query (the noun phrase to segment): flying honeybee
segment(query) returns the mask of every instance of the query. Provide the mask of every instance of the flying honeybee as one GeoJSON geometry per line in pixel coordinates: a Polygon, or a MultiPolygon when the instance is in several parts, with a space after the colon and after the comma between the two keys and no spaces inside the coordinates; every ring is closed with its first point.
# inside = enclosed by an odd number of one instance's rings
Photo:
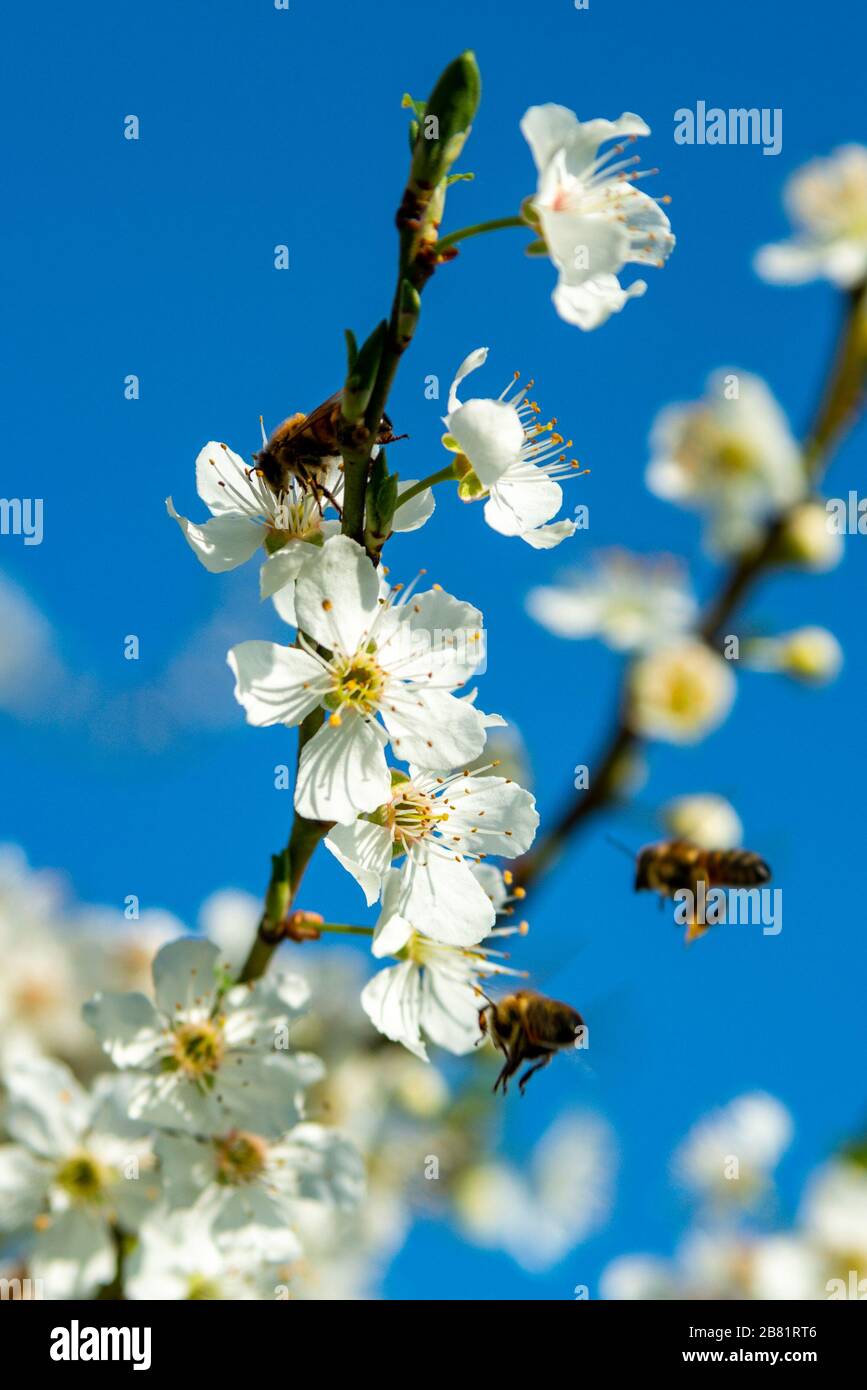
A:
{"type": "MultiPolygon", "coordinates": [[[[706,892],[712,888],[731,887],[754,887],[769,882],[772,873],[767,863],[757,853],[739,849],[713,850],[704,849],[682,838],[646,846],[638,852],[634,885],[635,891],[649,890],[657,892],[661,899],[674,897],[676,893],[688,890],[695,898],[702,883],[706,892]]],[[[691,919],[687,933],[688,941],[703,933],[704,924],[691,919]]]]}
{"type": "MultiPolygon", "coordinates": [[[[296,413],[279,425],[268,439],[263,441],[264,448],[254,456],[255,465],[273,492],[279,495],[288,491],[291,479],[298,480],[304,491],[312,494],[320,504],[324,496],[340,511],[339,507],[324,483],[328,461],[341,453],[338,432],[341,413],[342,391],[338,391],[309,414],[296,413]]],[[[407,436],[395,436],[388,417],[383,415],[376,442],[381,446],[407,436]]]]}
{"type": "Polygon", "coordinates": [[[494,1084],[494,1093],[502,1085],[503,1094],[507,1092],[507,1083],[525,1061],[534,1062],[519,1080],[519,1088],[522,1095],[531,1076],[548,1064],[557,1052],[576,1045],[576,1038],[585,1025],[581,1015],[569,1005],[528,989],[521,989],[497,1001],[489,1000],[479,1011],[479,1024],[483,1037],[488,1036],[507,1059],[494,1084]]]}

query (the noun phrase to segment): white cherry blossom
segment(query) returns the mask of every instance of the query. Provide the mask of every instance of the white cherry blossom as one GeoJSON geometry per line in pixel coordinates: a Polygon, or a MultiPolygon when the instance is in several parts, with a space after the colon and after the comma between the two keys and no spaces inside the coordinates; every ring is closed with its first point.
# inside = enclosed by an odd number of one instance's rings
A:
{"type": "MultiPolygon", "coordinates": [[[[292,600],[295,579],[311,547],[340,532],[339,512],[342,506],[344,482],[343,462],[339,455],[323,460],[318,496],[291,476],[285,490],[274,490],[254,463],[249,465],[223,443],[209,441],[196,458],[197,493],[211,513],[211,520],[197,524],[178,514],[170,497],[165,501],[169,515],[176,520],[195,555],[212,574],[231,570],[248,561],[261,546],[267,556],[261,571],[260,586],[262,598],[273,596],[280,615],[294,624],[292,600]]],[[[432,514],[435,504],[431,490],[427,488],[395,513],[393,530],[404,532],[418,529],[432,514]]],[[[398,484],[398,495],[415,484],[408,478],[398,484]]]]}
{"type": "Polygon", "coordinates": [[[0,1147],[0,1226],[9,1232],[28,1227],[34,1233],[28,1259],[31,1276],[42,1281],[47,1299],[87,1299],[114,1277],[116,1252],[111,1230],[115,1225],[132,1235],[160,1194],[151,1147],[143,1127],[132,1125],[124,1113],[122,1089],[125,1078],[100,1077],[89,1096],[64,1064],[33,1056],[11,1064],[3,1079],[7,1098],[4,1114],[4,1125],[14,1142],[0,1147]]]}
{"type": "Polygon", "coordinates": [[[480,347],[470,354],[459,367],[450,389],[444,445],[458,456],[454,467],[459,477],[459,494],[466,502],[485,497],[484,520],[500,534],[519,537],[536,549],[549,549],[575,533],[576,524],[568,520],[552,521],[562,506],[563,494],[557,479],[575,476],[580,464],[565,453],[573,443],[555,431],[556,420],[539,423],[540,407],[527,396],[533,382],[521,387],[516,375],[497,399],[473,398],[462,403],[457,392],[464,379],[486,362],[489,349],[480,347]]]}
{"type": "Polygon", "coordinates": [[[634,169],[639,157],[625,157],[625,141],[650,134],[649,128],[639,116],[626,112],[614,121],[599,119],[582,122],[569,109],[553,104],[528,108],[520,127],[530,146],[538,172],[538,187],[531,205],[559,279],[552,297],[559,316],[587,331],[604,323],[612,313],[619,312],[630,298],[645,294],[647,284],[639,278],[624,289],[617,276],[627,263],[662,266],[676,243],[667,217],[659,202],[634,186],[646,173],[634,169]],[[613,140],[619,142],[600,154],[599,147],[613,140]]]}
{"type": "Polygon", "coordinates": [[[229,651],[228,662],[236,677],[235,694],[253,725],[298,724],[318,706],[329,712],[324,724],[302,750],[295,792],[295,808],[307,818],[347,823],[385,803],[390,795],[390,777],[384,750],[389,740],[396,757],[426,769],[464,765],[482,750],[488,718],[469,701],[452,693],[467,682],[482,656],[482,618],[478,610],[435,587],[418,595],[393,589],[383,596],[378,572],[359,545],[342,535],[328,540],[305,566],[294,587],[299,632],[298,645],[291,648],[264,641],[247,641],[229,651]]]}
{"type": "Polygon", "coordinates": [[[656,419],[651,436],[651,459],[646,476],[648,488],[659,497],[704,512],[709,519],[708,537],[712,549],[725,554],[743,550],[758,541],[765,521],[800,501],[806,488],[801,452],[783,411],[762,379],[744,372],[720,370],[709,378],[704,399],[693,404],[668,406],[656,419]]]}
{"type": "Polygon", "coordinates": [[[203,1141],[186,1135],[159,1135],[155,1145],[163,1176],[168,1209],[187,1208],[202,1213],[219,1248],[249,1253],[267,1261],[293,1260],[303,1252],[293,1225],[298,1202],[315,1201],[349,1211],[357,1205],[364,1191],[364,1169],[358,1149],[338,1132],[316,1124],[302,1123],[277,1140],[236,1129],[203,1141]]]}
{"type": "Polygon", "coordinates": [[[631,728],[639,735],[672,743],[685,744],[698,741],[724,721],[733,703],[736,692],[736,680],[728,662],[700,641],[685,639],[658,648],[638,659],[629,673],[628,717],[631,728]]]}
{"type": "Polygon", "coordinates": [[[841,147],[825,158],[814,159],[793,174],[786,185],[785,202],[797,230],[795,239],[761,248],[755,259],[756,269],[766,280],[782,284],[797,284],[823,277],[843,289],[853,289],[867,278],[867,147],[853,144],[841,147]]]}
{"type": "MultiPolygon", "coordinates": [[[[398,910],[401,885],[399,871],[389,870],[383,888],[382,909],[371,948],[377,958],[392,956],[400,962],[376,973],[362,991],[361,1004],[376,1029],[420,1058],[427,1060],[426,1040],[455,1054],[470,1052],[480,1039],[479,1009],[483,1001],[478,990],[478,979],[491,975],[520,973],[502,964],[501,951],[485,946],[466,947],[442,944],[416,932],[398,910]]],[[[523,928],[494,928],[491,937],[508,935],[523,928]]]]}
{"type": "Polygon", "coordinates": [[[361,885],[369,905],[378,900],[395,861],[403,858],[393,909],[414,929],[443,944],[467,946],[480,942],[494,925],[496,910],[488,891],[473,872],[475,861],[487,855],[513,858],[525,852],[532,843],[539,820],[532,795],[507,778],[458,772],[449,775],[427,774],[412,768],[410,777],[394,772],[390,799],[370,816],[334,828],[326,840],[327,847],[361,885]]]}
{"type": "Polygon", "coordinates": [[[697,605],[685,575],[677,563],[667,557],[646,557],[615,550],[597,555],[591,573],[574,572],[564,577],[564,583],[532,589],[527,598],[527,610],[541,625],[556,635],[567,638],[598,637],[614,650],[623,651],[649,648],[687,630],[697,615],[697,605]]]}
{"type": "Polygon", "coordinates": [[[219,974],[220,952],[212,942],[185,937],[161,948],[153,963],[155,1004],[142,994],[97,994],[85,1007],[85,1017],[113,1064],[136,1074],[129,1098],[129,1115],[152,1125],[207,1136],[237,1127],[272,1137],[280,1134],[301,1117],[302,1089],[322,1078],[321,1062],[308,1054],[286,1051],[288,1026],[304,1007],[310,994],[304,981],[293,975],[275,975],[253,986],[230,986],[219,974]]]}

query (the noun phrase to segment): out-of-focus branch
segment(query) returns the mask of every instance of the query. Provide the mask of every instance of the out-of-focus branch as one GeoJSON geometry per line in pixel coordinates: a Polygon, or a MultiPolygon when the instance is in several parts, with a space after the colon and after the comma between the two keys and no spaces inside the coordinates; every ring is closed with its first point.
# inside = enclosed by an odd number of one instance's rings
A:
{"type": "MultiPolygon", "coordinates": [[[[818,410],[802,448],[808,484],[815,487],[828,465],[832,452],[855,421],[867,379],[867,285],[850,293],[843,323],[818,410]]],[[[568,799],[549,831],[512,867],[515,885],[526,888],[554,865],[568,842],[596,813],[616,801],[629,758],[642,741],[628,726],[624,697],[618,719],[590,773],[588,790],[568,799]]],[[[719,588],[707,603],[698,623],[696,635],[711,645],[718,641],[725,627],[760,580],[778,564],[780,538],[789,514],[788,510],[769,520],[759,545],[735,561],[723,575],[719,588]]]]}

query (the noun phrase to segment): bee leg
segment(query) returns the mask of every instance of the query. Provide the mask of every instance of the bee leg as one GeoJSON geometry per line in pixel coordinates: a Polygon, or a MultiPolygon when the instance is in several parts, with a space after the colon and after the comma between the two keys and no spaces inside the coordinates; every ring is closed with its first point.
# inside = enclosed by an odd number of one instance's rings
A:
{"type": "Polygon", "coordinates": [[[519,1092],[523,1096],[526,1086],[531,1076],[548,1065],[552,1059],[553,1053],[550,1053],[543,1058],[527,1070],[519,1080],[519,1092]]]}
{"type": "Polygon", "coordinates": [[[507,1092],[508,1080],[515,1072],[520,1064],[508,1057],[496,1080],[492,1089],[495,1095],[500,1085],[504,1096],[507,1092]]]}

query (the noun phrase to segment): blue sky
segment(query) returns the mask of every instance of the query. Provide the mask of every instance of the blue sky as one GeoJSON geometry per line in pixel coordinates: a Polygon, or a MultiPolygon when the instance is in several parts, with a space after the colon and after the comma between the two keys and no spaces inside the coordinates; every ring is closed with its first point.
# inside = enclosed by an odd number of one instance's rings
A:
{"type": "MultiPolygon", "coordinates": [[[[289,793],[273,790],[273,764],[290,760],[290,734],[244,727],[222,656],[235,639],[280,635],[276,618],[257,602],[255,569],[215,578],[201,570],[163,509],[166,495],[197,517],[192,460],[206,438],[224,438],[244,455],[256,448],[259,412],[271,423],[328,395],[342,379],[344,326],[363,334],[387,310],[394,264],[393,214],[406,168],[404,90],[423,98],[444,62],[468,46],[478,52],[484,99],[463,163],[477,178],[451,192],[448,226],[509,214],[533,187],[533,166],[517,125],[528,104],[559,100],[586,118],[634,109],[653,127],[643,162],[658,166],[679,245],[642,300],[592,335],[562,324],[550,304],[551,266],[522,256],[523,234],[509,230],[473,243],[429,285],[419,337],[403,365],[389,412],[407,441],[399,467],[415,477],[440,466],[440,403],[424,399],[425,377],[435,373],[444,385],[470,348],[491,346],[486,382],[496,392],[516,367],[535,376],[540,402],[565,424],[592,476],[574,484],[574,500],[591,504],[591,532],[547,555],[488,532],[479,511],[444,497],[424,533],[392,543],[392,572],[419,568],[484,610],[490,639],[482,702],[518,723],[529,749],[543,818],[558,805],[576,763],[589,761],[609,722],[619,662],[599,648],[556,641],[524,615],[525,592],[599,545],[688,554],[701,593],[713,584],[713,566],[698,557],[698,522],[647,496],[642,480],[650,422],[661,405],[698,395],[710,370],[728,364],[765,375],[800,431],[814,406],[840,311],[830,288],[772,289],[751,272],[753,250],[787,231],[780,197],[785,176],[810,156],[865,137],[862,90],[865,19],[842,0],[716,7],[593,0],[585,13],[564,1],[441,0],[433,12],[400,3],[292,0],[286,13],[263,1],[70,7],[51,1],[4,18],[7,199],[0,272],[11,347],[5,370],[3,494],[44,496],[45,543],[0,537],[0,571],[41,614],[42,679],[6,698],[1,836],[22,843],[34,863],[62,868],[82,900],[120,904],[129,892],[193,921],[200,901],[220,885],[259,891],[290,816],[289,793]],[[783,108],[783,151],[675,145],[673,113],[696,104],[783,108]],[[274,244],[289,245],[291,270],[273,270],[274,244]],[[123,140],[123,118],[140,116],[141,140],[123,140]],[[140,400],[123,399],[126,374],[140,376],[140,400]],[[140,660],[123,659],[125,635],[140,637],[140,660]]],[[[666,1177],[669,1151],[698,1114],[748,1088],[770,1089],[794,1110],[798,1135],[781,1171],[784,1216],[811,1165],[863,1121],[863,931],[861,923],[865,544],[852,537],[842,567],[823,578],[779,577],[751,602],[750,617],[776,627],[827,622],[847,650],[838,683],[816,694],[746,674],[732,718],[697,750],[654,749],[643,806],[689,790],[729,795],[784,891],[785,927],[779,938],[736,927],[687,951],[651,901],[632,897],[628,865],[604,837],[612,830],[636,845],[653,834],[646,819],[599,822],[534,897],[526,962],[592,1019],[592,1002],[617,997],[615,1065],[592,1077],[564,1063],[507,1104],[507,1150],[518,1160],[565,1102],[601,1109],[616,1127],[623,1153],[617,1207],[608,1228],[548,1275],[531,1279],[504,1258],[470,1251],[442,1227],[419,1227],[391,1272],[386,1292],[405,1297],[567,1298],[622,1250],[670,1250],[684,1212],[666,1177]]],[[[355,886],[328,859],[312,867],[301,900],[339,920],[359,912],[355,886]]],[[[863,430],[834,459],[831,494],[862,485],[863,430]]]]}

